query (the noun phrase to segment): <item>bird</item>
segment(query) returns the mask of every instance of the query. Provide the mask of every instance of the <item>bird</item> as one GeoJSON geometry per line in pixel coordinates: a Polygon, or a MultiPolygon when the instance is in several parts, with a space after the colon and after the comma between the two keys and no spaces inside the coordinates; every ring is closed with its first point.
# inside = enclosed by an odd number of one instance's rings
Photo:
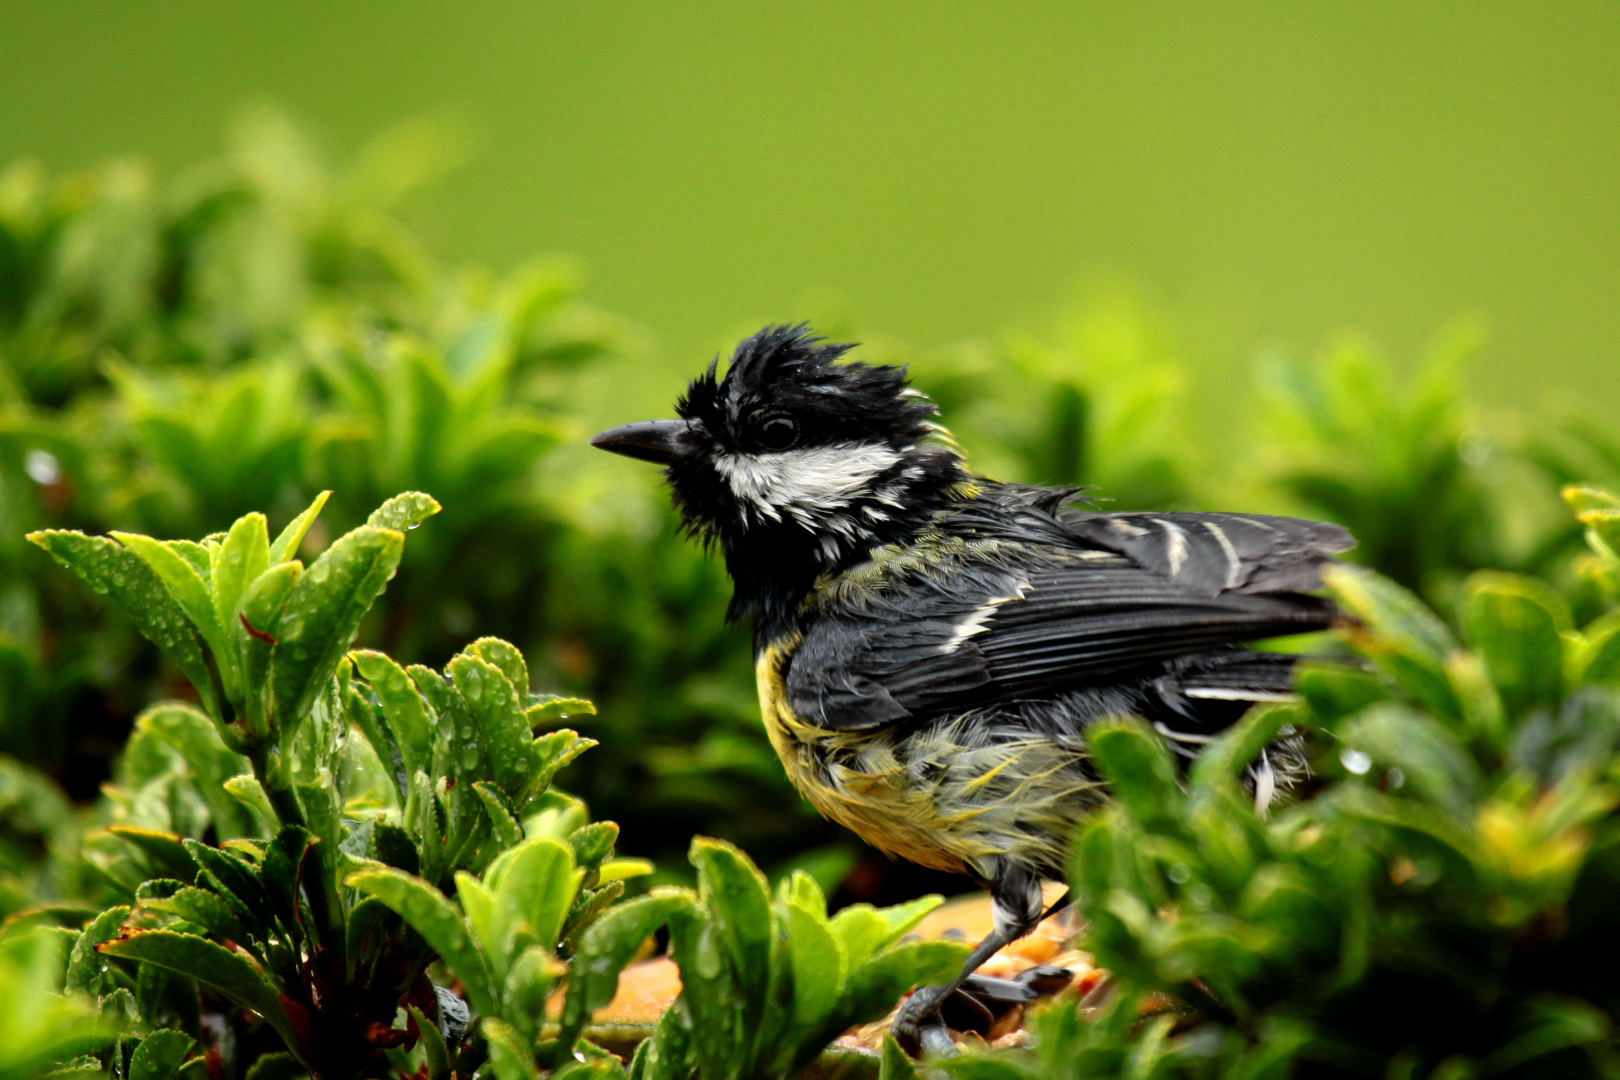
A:
{"type": "MultiPolygon", "coordinates": [[[[727,619],[752,619],[756,679],[764,730],[795,788],[819,811],[882,851],[934,869],[971,874],[990,890],[994,926],[951,982],[921,988],[906,1000],[891,1028],[906,1046],[947,1053],[953,1045],[940,1008],[990,955],[1033,929],[1044,915],[1042,882],[1063,880],[1067,838],[1108,795],[1087,760],[1087,727],[1106,717],[1140,716],[1186,761],[1257,703],[1291,698],[1296,656],[1250,650],[1247,642],[1328,628],[1338,615],[1331,601],[1318,595],[1322,568],[1355,542],[1336,524],[1257,514],[1197,512],[1107,512],[1078,489],[998,482],[972,472],[929,398],[910,384],[906,369],[858,361],[802,324],[769,326],[738,344],[722,376],[718,356],[677,401],[677,418],[625,424],[594,436],[592,446],[660,465],[686,532],[720,552],[734,588],[727,619]]],[[[1306,772],[1297,737],[1264,750],[1245,774],[1258,806],[1264,806],[1306,772]]]]}

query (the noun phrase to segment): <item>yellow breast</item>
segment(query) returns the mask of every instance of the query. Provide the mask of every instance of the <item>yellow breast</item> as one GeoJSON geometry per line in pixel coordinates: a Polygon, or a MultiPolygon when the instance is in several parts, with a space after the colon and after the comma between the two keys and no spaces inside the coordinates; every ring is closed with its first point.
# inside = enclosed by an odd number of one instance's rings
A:
{"type": "Polygon", "coordinates": [[[768,736],[794,786],[820,813],[848,828],[880,850],[937,869],[960,872],[972,857],[990,853],[974,844],[963,844],[925,791],[915,789],[894,753],[884,751],[893,737],[887,732],[843,732],[817,727],[797,716],[788,702],[785,684],[786,663],[801,639],[796,636],[765,648],[757,659],[756,676],[763,722],[768,736]]]}

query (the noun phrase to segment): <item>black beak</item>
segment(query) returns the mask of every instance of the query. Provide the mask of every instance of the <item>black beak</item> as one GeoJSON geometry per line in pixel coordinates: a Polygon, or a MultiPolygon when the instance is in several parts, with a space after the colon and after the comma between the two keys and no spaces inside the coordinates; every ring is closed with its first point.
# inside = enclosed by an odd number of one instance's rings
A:
{"type": "Polygon", "coordinates": [[[592,446],[634,458],[667,465],[699,453],[699,446],[691,431],[691,425],[686,420],[659,420],[633,423],[614,428],[594,436],[590,441],[592,446]]]}

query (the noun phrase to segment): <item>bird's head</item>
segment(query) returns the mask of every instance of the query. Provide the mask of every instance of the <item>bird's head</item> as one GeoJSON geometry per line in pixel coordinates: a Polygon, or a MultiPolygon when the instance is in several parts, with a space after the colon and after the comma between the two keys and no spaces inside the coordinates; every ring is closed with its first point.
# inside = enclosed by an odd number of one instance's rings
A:
{"type": "Polygon", "coordinates": [[[718,361],[692,383],[676,406],[680,419],[639,422],[603,432],[591,440],[593,446],[664,465],[674,501],[689,531],[721,546],[738,591],[734,614],[763,600],[758,593],[775,582],[801,589],[821,574],[862,559],[872,548],[897,541],[916,529],[943,496],[967,479],[959,455],[938,436],[933,402],[907,384],[904,369],[839,361],[851,346],[825,343],[802,326],[765,328],[738,346],[723,377],[717,375],[718,361]]]}

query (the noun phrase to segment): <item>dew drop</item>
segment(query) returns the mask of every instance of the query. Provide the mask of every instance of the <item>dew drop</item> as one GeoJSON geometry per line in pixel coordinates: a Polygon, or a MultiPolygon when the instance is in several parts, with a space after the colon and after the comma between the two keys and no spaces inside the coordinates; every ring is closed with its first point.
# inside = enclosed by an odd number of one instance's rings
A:
{"type": "Polygon", "coordinates": [[[1354,775],[1364,775],[1371,769],[1372,759],[1364,752],[1347,747],[1341,754],[1340,759],[1343,766],[1354,775]]]}
{"type": "Polygon", "coordinates": [[[62,480],[62,471],[58,459],[49,451],[42,449],[34,449],[27,452],[25,457],[24,468],[29,477],[42,486],[54,485],[62,480]]]}

